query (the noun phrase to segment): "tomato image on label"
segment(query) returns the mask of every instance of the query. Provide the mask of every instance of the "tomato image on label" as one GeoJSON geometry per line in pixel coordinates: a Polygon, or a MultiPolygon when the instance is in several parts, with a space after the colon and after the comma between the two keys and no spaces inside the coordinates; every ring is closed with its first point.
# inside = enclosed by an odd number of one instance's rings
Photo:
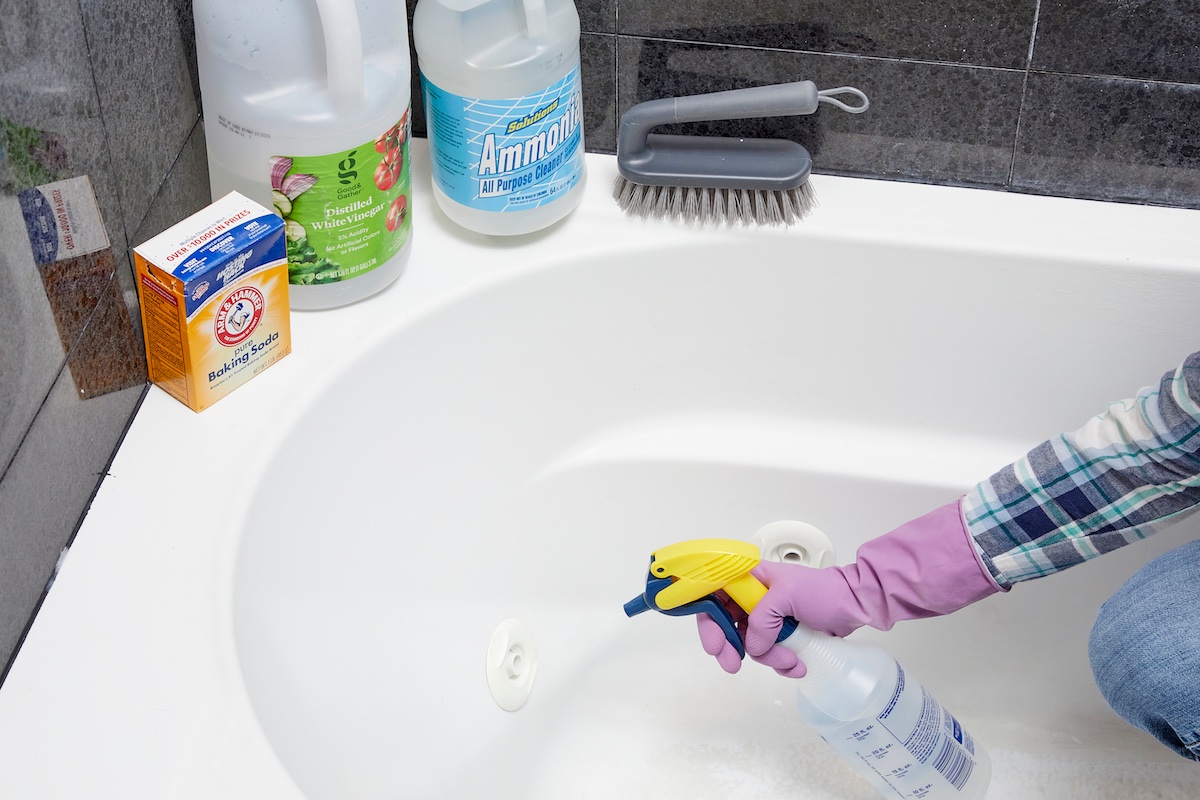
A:
{"type": "Polygon", "coordinates": [[[408,241],[411,225],[407,213],[407,197],[412,186],[408,159],[410,114],[406,111],[403,117],[373,140],[342,152],[319,156],[272,156],[270,165],[275,213],[285,220],[290,283],[297,285],[328,284],[356,277],[388,262],[408,241]]]}
{"type": "Polygon", "coordinates": [[[262,317],[265,299],[262,293],[253,287],[249,286],[237,290],[224,300],[217,313],[214,325],[215,338],[222,344],[228,347],[235,346],[245,341],[257,327],[262,317]]]}
{"type": "Polygon", "coordinates": [[[407,202],[406,197],[402,195],[393,202],[389,209],[386,221],[386,226],[389,231],[395,232],[405,220],[407,215],[407,202]]]}

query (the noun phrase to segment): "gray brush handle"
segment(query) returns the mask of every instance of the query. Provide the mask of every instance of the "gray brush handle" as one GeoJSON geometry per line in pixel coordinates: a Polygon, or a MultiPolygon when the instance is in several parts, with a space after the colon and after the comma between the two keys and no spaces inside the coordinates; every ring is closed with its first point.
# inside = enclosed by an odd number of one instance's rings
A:
{"type": "Polygon", "coordinates": [[[704,94],[647,101],[632,108],[626,113],[625,118],[632,118],[635,124],[659,125],[672,123],[803,115],[814,113],[818,108],[819,94],[815,83],[805,81],[754,87],[704,94]]]}
{"type": "Polygon", "coordinates": [[[671,136],[650,133],[657,126],[673,123],[804,115],[816,112],[820,99],[818,88],[809,80],[704,94],[647,101],[630,108],[620,119],[617,147],[618,169],[625,178],[644,185],[755,189],[778,191],[797,187],[807,180],[812,160],[802,145],[786,140],[746,139],[697,136],[671,136]]]}
{"type": "Polygon", "coordinates": [[[643,102],[629,109],[621,118],[618,150],[632,154],[644,148],[646,136],[653,127],[673,123],[804,115],[813,114],[819,106],[818,90],[814,82],[802,81],[673,98],[665,98],[643,102]]]}

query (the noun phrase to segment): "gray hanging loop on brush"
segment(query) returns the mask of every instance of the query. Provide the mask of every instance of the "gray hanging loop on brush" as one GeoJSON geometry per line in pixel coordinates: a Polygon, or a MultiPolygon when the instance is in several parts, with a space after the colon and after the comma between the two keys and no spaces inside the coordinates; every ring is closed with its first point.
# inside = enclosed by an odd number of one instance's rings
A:
{"type": "Polygon", "coordinates": [[[651,100],[634,106],[621,117],[617,146],[618,167],[624,178],[643,185],[781,191],[799,186],[809,179],[812,163],[807,149],[791,140],[653,134],[650,129],[665,124],[785,116],[811,115],[823,101],[857,114],[867,109],[866,95],[850,86],[820,92],[811,80],[787,83],[682,97],[651,100]],[[833,95],[853,93],[863,101],[861,106],[848,106],[833,95]]]}
{"type": "Polygon", "coordinates": [[[854,87],[845,86],[833,89],[821,90],[817,94],[819,101],[833,105],[849,113],[857,114],[865,112],[869,107],[869,100],[865,93],[854,87]],[[849,94],[858,98],[861,102],[856,106],[851,106],[835,97],[842,94],[849,94]]]}

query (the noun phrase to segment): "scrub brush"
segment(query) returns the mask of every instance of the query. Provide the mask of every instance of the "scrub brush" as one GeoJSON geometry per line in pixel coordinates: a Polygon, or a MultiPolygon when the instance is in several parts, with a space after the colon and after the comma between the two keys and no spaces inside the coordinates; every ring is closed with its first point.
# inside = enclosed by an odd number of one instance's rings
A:
{"type": "Polygon", "coordinates": [[[852,113],[865,112],[870,104],[865,94],[852,86],[820,91],[810,80],[689,96],[652,100],[635,105],[621,117],[617,145],[618,176],[613,193],[623,211],[641,217],[674,217],[702,223],[791,224],[803,217],[816,203],[808,181],[813,162],[806,148],[792,140],[657,134],[649,132],[656,126],[673,123],[806,115],[814,113],[822,101],[852,113]],[[853,107],[836,98],[839,94],[852,94],[861,100],[853,107]]]}

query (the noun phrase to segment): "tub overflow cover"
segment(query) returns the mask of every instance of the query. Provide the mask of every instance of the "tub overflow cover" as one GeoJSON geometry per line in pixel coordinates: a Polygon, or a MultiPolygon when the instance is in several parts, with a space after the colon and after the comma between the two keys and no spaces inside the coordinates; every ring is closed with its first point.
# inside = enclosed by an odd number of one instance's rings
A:
{"type": "Polygon", "coordinates": [[[523,706],[531,694],[536,674],[537,655],[531,632],[525,624],[515,619],[507,619],[499,624],[492,636],[487,653],[487,677],[490,692],[496,703],[505,711],[515,711],[523,706]]]}

